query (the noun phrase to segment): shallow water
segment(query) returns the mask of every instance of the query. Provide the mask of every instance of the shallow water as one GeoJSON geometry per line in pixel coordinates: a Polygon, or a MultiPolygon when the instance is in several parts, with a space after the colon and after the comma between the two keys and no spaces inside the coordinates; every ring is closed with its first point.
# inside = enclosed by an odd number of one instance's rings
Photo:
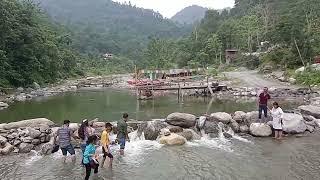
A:
{"type": "MultiPolygon", "coordinates": [[[[164,118],[169,114],[173,112],[183,112],[192,113],[196,115],[201,115],[205,113],[219,112],[222,111],[231,113],[238,110],[247,111],[252,111],[256,109],[256,103],[254,98],[229,99],[185,97],[179,103],[176,95],[171,95],[158,97],[153,100],[145,101],[137,101],[135,96],[131,93],[123,90],[106,89],[99,91],[85,91],[74,93],[68,93],[57,96],[33,99],[35,100],[23,102],[18,102],[10,105],[8,109],[0,111],[0,123],[9,122],[32,118],[45,117],[58,123],[62,123],[66,118],[74,122],[79,122],[83,119],[91,119],[98,118],[104,121],[117,121],[123,112],[129,112],[130,118],[140,120],[149,120],[153,118],[164,118]]],[[[287,109],[296,107],[302,102],[298,100],[294,101],[286,102],[281,105],[287,109]]]]}
{"type": "MultiPolygon", "coordinates": [[[[237,137],[230,140],[222,139],[210,139],[203,138],[197,141],[189,142],[186,145],[169,147],[160,145],[155,141],[151,141],[139,140],[128,143],[126,148],[124,157],[120,157],[117,152],[118,147],[113,147],[115,157],[113,170],[106,169],[99,169],[99,175],[91,179],[144,180],[152,180],[150,179],[164,180],[171,179],[176,180],[185,179],[200,180],[207,179],[236,180],[282,180],[286,179],[291,180],[317,180],[320,175],[320,169],[319,148],[320,150],[319,134],[313,134],[309,136],[300,138],[289,137],[281,142],[268,138],[237,137]]],[[[77,150],[77,161],[74,165],[70,162],[64,165],[61,161],[62,155],[58,152],[52,155],[41,157],[34,152],[28,155],[18,155],[1,157],[0,172],[1,179],[6,180],[12,179],[33,180],[46,180],[57,179],[62,180],[72,179],[77,180],[83,179],[84,175],[84,170],[80,165],[80,152],[77,150]]]]}

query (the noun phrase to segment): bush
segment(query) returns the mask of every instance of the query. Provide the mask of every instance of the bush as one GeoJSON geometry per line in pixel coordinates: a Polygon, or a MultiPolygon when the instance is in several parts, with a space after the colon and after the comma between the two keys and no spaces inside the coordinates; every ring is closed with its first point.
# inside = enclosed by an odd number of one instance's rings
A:
{"type": "Polygon", "coordinates": [[[298,83],[308,85],[319,85],[320,83],[320,71],[306,71],[301,73],[300,73],[296,75],[296,79],[298,83]]]}

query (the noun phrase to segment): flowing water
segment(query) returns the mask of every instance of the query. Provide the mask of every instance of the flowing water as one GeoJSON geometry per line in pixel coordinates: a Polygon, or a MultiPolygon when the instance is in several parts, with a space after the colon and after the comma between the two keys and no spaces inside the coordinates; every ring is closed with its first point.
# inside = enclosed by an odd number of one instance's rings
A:
{"type": "MultiPolygon", "coordinates": [[[[127,91],[110,89],[107,89],[99,91],[86,91],[74,93],[68,93],[57,96],[38,98],[30,101],[22,102],[18,102],[10,105],[7,109],[0,111],[0,123],[9,122],[32,118],[45,117],[58,123],[62,123],[66,118],[74,122],[81,122],[82,119],[91,119],[98,118],[104,121],[114,121],[118,120],[123,112],[128,112],[131,119],[145,120],[164,118],[169,114],[173,112],[183,112],[192,113],[196,115],[201,115],[205,113],[219,112],[220,111],[232,113],[238,110],[247,111],[251,111],[256,110],[256,103],[255,99],[246,98],[234,99],[229,99],[185,97],[184,99],[178,102],[177,96],[173,95],[158,97],[153,100],[143,101],[137,101],[135,96],[127,91]]],[[[286,109],[290,109],[298,106],[302,101],[286,101],[281,104],[286,109]]]]}
{"type": "MultiPolygon", "coordinates": [[[[302,138],[288,137],[281,142],[268,138],[240,137],[234,134],[232,139],[226,139],[222,136],[213,140],[202,134],[202,140],[192,141],[182,146],[174,146],[170,147],[161,145],[156,141],[148,141],[136,137],[136,131],[131,134],[131,142],[127,143],[124,158],[118,154],[118,146],[111,147],[115,158],[112,170],[105,168],[100,169],[97,176],[92,176],[92,179],[105,180],[103,179],[126,180],[208,180],[317,180],[320,176],[320,140],[320,134],[311,134],[302,138]]],[[[135,97],[124,91],[107,90],[98,92],[83,92],[66,94],[59,96],[13,104],[6,110],[0,112],[0,118],[2,122],[38,117],[46,117],[57,122],[67,118],[76,121],[86,118],[90,119],[97,117],[104,120],[115,120],[125,111],[130,113],[131,117],[141,120],[164,117],[171,112],[177,111],[194,113],[198,115],[208,112],[222,111],[231,112],[238,110],[250,111],[255,109],[255,100],[223,99],[185,98],[183,102],[178,102],[175,96],[160,97],[153,101],[140,102],[136,101],[135,97]]],[[[74,165],[71,161],[64,165],[61,160],[61,152],[46,156],[40,156],[35,150],[31,153],[6,156],[0,156],[0,180],[67,180],[71,179],[76,180],[84,179],[84,168],[80,166],[81,154],[77,149],[77,160],[74,165]]],[[[296,103],[292,102],[284,105],[288,108],[295,107],[296,103]]]]}
{"type": "MultiPolygon", "coordinates": [[[[105,168],[100,168],[97,176],[92,176],[92,179],[105,180],[109,179],[122,180],[181,180],[208,180],[214,179],[223,180],[319,180],[320,170],[319,148],[320,150],[319,134],[314,134],[309,136],[300,138],[289,137],[280,142],[269,138],[235,137],[229,140],[223,138],[209,139],[204,136],[201,140],[189,142],[185,145],[181,146],[174,146],[170,147],[161,145],[154,141],[141,140],[137,139],[127,144],[124,158],[117,154],[118,147],[112,147],[114,157],[114,165],[112,170],[105,168]]],[[[60,152],[47,156],[41,156],[34,152],[27,154],[8,156],[1,157],[0,172],[0,176],[2,180],[50,180],[54,179],[61,180],[81,180],[84,176],[84,169],[80,165],[81,154],[77,150],[77,161],[74,165],[71,161],[64,165],[61,160],[62,156],[60,152]]]]}

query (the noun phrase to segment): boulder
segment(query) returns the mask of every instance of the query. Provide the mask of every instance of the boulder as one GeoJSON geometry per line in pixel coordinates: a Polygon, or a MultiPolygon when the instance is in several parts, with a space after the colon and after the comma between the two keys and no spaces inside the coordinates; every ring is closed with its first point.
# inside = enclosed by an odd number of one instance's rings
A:
{"type": "Polygon", "coordinates": [[[238,133],[240,130],[240,125],[234,120],[232,120],[230,126],[232,130],[236,133],[238,133]]]}
{"type": "Polygon", "coordinates": [[[16,129],[24,127],[38,127],[42,125],[54,126],[53,125],[55,124],[53,122],[45,118],[35,118],[37,119],[32,119],[26,120],[15,122],[9,123],[4,125],[4,129],[16,129]]]}
{"type": "Polygon", "coordinates": [[[29,137],[25,137],[21,138],[21,141],[25,143],[31,143],[33,139],[34,138],[32,138],[28,136],[29,137]]]}
{"type": "Polygon", "coordinates": [[[304,119],[302,115],[291,113],[284,113],[283,118],[283,131],[294,134],[298,133],[302,133],[306,131],[307,127],[305,123],[304,124],[304,119]]]}
{"type": "Polygon", "coordinates": [[[251,125],[249,124],[251,124],[258,121],[258,115],[259,115],[258,111],[254,111],[250,112],[247,112],[245,116],[245,120],[244,118],[246,124],[249,126],[251,125]]]}
{"type": "Polygon", "coordinates": [[[170,145],[181,145],[185,144],[187,140],[183,137],[177,134],[173,133],[172,133],[168,136],[163,136],[159,139],[159,143],[161,144],[170,145]]]}
{"type": "Polygon", "coordinates": [[[211,138],[215,138],[219,136],[219,128],[220,130],[218,123],[219,122],[213,121],[214,122],[210,121],[206,121],[204,126],[204,130],[207,135],[208,133],[211,138]]]}
{"type": "Polygon", "coordinates": [[[35,145],[39,145],[41,143],[40,140],[41,139],[33,139],[31,143],[31,144],[35,145]]]}
{"type": "Polygon", "coordinates": [[[246,113],[242,111],[236,111],[234,114],[234,115],[233,119],[237,122],[240,123],[244,122],[244,121],[246,118],[246,113]]]}
{"type": "Polygon", "coordinates": [[[173,113],[169,115],[168,115],[166,119],[166,122],[171,125],[183,127],[181,128],[189,128],[195,126],[196,120],[196,116],[192,115],[193,114],[181,113],[173,113]]]}
{"type": "Polygon", "coordinates": [[[242,133],[248,133],[249,131],[249,127],[246,125],[242,125],[241,127],[240,125],[239,131],[242,133]]]}
{"type": "Polygon", "coordinates": [[[209,120],[212,121],[216,121],[221,122],[227,124],[232,120],[232,118],[230,114],[223,112],[219,112],[215,113],[212,113],[210,116],[209,120]]]}
{"type": "Polygon", "coordinates": [[[50,132],[47,130],[50,130],[51,131],[49,126],[45,124],[43,124],[39,126],[39,129],[41,133],[45,133],[50,132]]]}
{"type": "Polygon", "coordinates": [[[71,123],[70,122],[69,127],[72,131],[73,132],[77,131],[79,128],[81,126],[77,123],[71,123]]]}
{"type": "Polygon", "coordinates": [[[134,129],[132,130],[137,130],[139,125],[145,122],[141,121],[131,120],[127,122],[128,126],[132,127],[134,129]]]}
{"type": "Polygon", "coordinates": [[[271,135],[272,133],[271,127],[269,125],[262,123],[252,123],[250,126],[249,131],[250,129],[250,134],[257,137],[266,137],[271,135]]]}
{"type": "Polygon", "coordinates": [[[307,105],[305,106],[299,106],[298,109],[300,110],[301,114],[308,115],[310,115],[318,119],[320,119],[320,107],[311,105],[307,105]]]}
{"type": "Polygon", "coordinates": [[[183,129],[183,131],[176,134],[183,136],[187,141],[195,140],[197,140],[201,139],[200,135],[197,134],[194,130],[190,129],[183,129]]]}
{"type": "Polygon", "coordinates": [[[156,140],[160,133],[161,129],[162,129],[168,126],[167,125],[164,121],[158,120],[153,120],[155,121],[150,121],[146,122],[143,124],[139,125],[138,130],[138,135],[142,133],[143,131],[146,140],[156,140]]]}
{"type": "Polygon", "coordinates": [[[41,133],[39,130],[36,130],[33,128],[28,127],[27,129],[29,133],[29,135],[32,139],[40,137],[41,133]]]}
{"type": "Polygon", "coordinates": [[[19,146],[19,153],[28,153],[32,150],[33,150],[34,147],[35,146],[29,143],[21,143],[19,146]]]}
{"type": "Polygon", "coordinates": [[[5,137],[1,136],[0,137],[0,147],[5,145],[7,143],[7,139],[5,137]]]}
{"type": "Polygon", "coordinates": [[[14,146],[7,142],[6,142],[4,146],[3,147],[2,149],[0,146],[0,155],[6,155],[12,152],[14,148],[14,146]]]}
{"type": "Polygon", "coordinates": [[[178,126],[171,126],[171,125],[166,128],[168,128],[170,132],[174,133],[178,133],[183,132],[183,128],[182,128],[178,126]]]}
{"type": "Polygon", "coordinates": [[[16,139],[13,141],[13,145],[16,146],[17,146],[23,142],[19,139],[16,139]]]}

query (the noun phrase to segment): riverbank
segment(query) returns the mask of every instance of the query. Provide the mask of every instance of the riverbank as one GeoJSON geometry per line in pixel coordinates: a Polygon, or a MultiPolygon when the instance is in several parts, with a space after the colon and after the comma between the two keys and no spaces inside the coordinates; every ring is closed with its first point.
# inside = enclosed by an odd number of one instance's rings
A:
{"type": "MultiPolygon", "coordinates": [[[[230,114],[223,112],[211,113],[213,114],[197,117],[194,115],[186,113],[175,113],[169,114],[166,118],[147,121],[128,121],[128,131],[135,134],[134,138],[155,141],[161,144],[170,145],[182,145],[189,141],[199,140],[203,138],[213,138],[238,139],[242,136],[251,135],[257,137],[267,137],[272,135],[271,118],[265,121],[271,121],[267,124],[263,124],[257,123],[258,111],[246,112],[238,111],[230,114]]],[[[44,118],[43,118],[0,124],[0,154],[5,155],[13,153],[28,153],[34,149],[44,155],[50,154],[54,143],[53,138],[58,128],[56,124],[49,120],[44,118]]],[[[320,98],[313,98],[310,105],[298,106],[299,113],[284,113],[284,124],[283,128],[285,133],[295,135],[299,137],[318,131],[320,126],[320,98]]],[[[73,122],[70,126],[74,133],[73,145],[78,148],[80,142],[77,133],[80,124],[73,122]]],[[[96,130],[97,136],[104,130],[104,123],[97,120],[90,121],[96,130]]],[[[114,132],[116,134],[116,123],[112,122],[115,127],[114,132]]]]}

